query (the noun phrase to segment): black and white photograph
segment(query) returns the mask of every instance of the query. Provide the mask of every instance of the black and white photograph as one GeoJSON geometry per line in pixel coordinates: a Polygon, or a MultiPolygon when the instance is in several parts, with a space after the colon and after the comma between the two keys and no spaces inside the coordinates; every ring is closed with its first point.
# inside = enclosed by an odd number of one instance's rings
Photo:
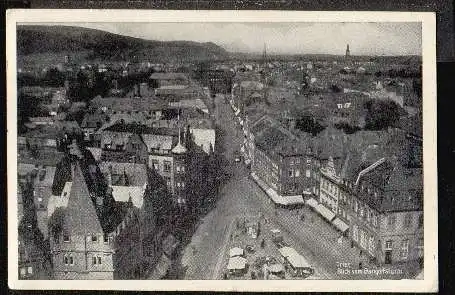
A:
{"type": "Polygon", "coordinates": [[[436,157],[435,16],[431,13],[382,12],[299,12],[167,11],[10,10],[7,16],[8,144],[8,264],[10,288],[29,289],[198,290],[371,290],[431,291],[437,289],[437,188],[436,157]]]}

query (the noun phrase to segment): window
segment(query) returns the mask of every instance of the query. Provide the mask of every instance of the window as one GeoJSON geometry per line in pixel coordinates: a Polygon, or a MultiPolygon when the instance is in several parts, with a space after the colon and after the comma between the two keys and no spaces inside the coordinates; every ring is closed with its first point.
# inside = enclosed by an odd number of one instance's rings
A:
{"type": "Polygon", "coordinates": [[[354,212],[356,212],[357,214],[358,210],[358,203],[356,199],[354,202],[354,212]]]}
{"type": "Polygon", "coordinates": [[[20,268],[20,272],[21,276],[25,276],[26,274],[26,268],[22,267],[24,268],[20,268]]]}
{"type": "Polygon", "coordinates": [[[392,250],[393,243],[392,240],[387,240],[385,243],[385,250],[392,250]]]}
{"type": "Polygon", "coordinates": [[[402,260],[406,260],[408,258],[409,246],[409,240],[406,239],[401,242],[400,253],[400,257],[402,260]]]}
{"type": "Polygon", "coordinates": [[[180,171],[180,166],[177,165],[176,168],[177,173],[181,172],[180,171]]]}
{"type": "Polygon", "coordinates": [[[404,222],[404,226],[406,227],[410,227],[412,223],[412,213],[407,213],[405,216],[404,222]]]}
{"type": "Polygon", "coordinates": [[[362,230],[360,230],[360,243],[361,247],[365,248],[366,250],[367,246],[367,241],[365,232],[362,230]]]}
{"type": "Polygon", "coordinates": [[[417,244],[417,249],[418,255],[419,257],[423,257],[424,245],[424,240],[423,238],[419,238],[417,244]]]}
{"type": "Polygon", "coordinates": [[[98,256],[97,259],[98,264],[101,265],[102,264],[101,260],[101,256],[98,256]]]}
{"type": "Polygon", "coordinates": [[[109,241],[109,238],[107,234],[104,234],[103,239],[103,241],[106,245],[109,241]]]}
{"type": "Polygon", "coordinates": [[[393,229],[395,227],[396,217],[395,215],[390,215],[388,218],[387,224],[390,229],[393,229]]]}
{"type": "Polygon", "coordinates": [[[296,158],[295,160],[295,164],[300,164],[300,158],[296,158]]]}
{"type": "Polygon", "coordinates": [[[69,260],[70,265],[74,265],[74,260],[72,255],[70,255],[69,260]]]}
{"type": "Polygon", "coordinates": [[[368,246],[369,252],[373,254],[375,250],[374,237],[372,236],[371,235],[368,242],[368,246]]]}
{"type": "Polygon", "coordinates": [[[292,159],[291,158],[290,163],[291,166],[294,165],[294,159],[292,159]]]}
{"type": "Polygon", "coordinates": [[[66,242],[70,242],[70,236],[68,235],[63,235],[63,241],[66,242]]]}
{"type": "Polygon", "coordinates": [[[166,183],[167,187],[171,187],[171,182],[170,178],[166,178],[166,183]]]}
{"type": "Polygon", "coordinates": [[[294,170],[292,169],[291,168],[288,172],[289,177],[293,177],[294,173],[294,170]]]}
{"type": "Polygon", "coordinates": [[[354,224],[353,227],[353,240],[357,242],[358,240],[358,228],[356,224],[354,224]]]}
{"type": "Polygon", "coordinates": [[[184,173],[185,171],[185,166],[181,166],[181,172],[184,173]]]}
{"type": "Polygon", "coordinates": [[[154,170],[159,170],[159,164],[158,160],[152,160],[152,166],[154,170]]]}
{"type": "Polygon", "coordinates": [[[96,265],[97,263],[97,257],[93,256],[92,259],[92,265],[96,265]]]}
{"type": "Polygon", "coordinates": [[[64,264],[67,265],[69,264],[69,259],[67,255],[64,255],[63,261],[64,259],[64,264]]]}
{"type": "Polygon", "coordinates": [[[311,172],[308,168],[306,171],[306,177],[309,178],[311,177],[311,172]]]}
{"type": "Polygon", "coordinates": [[[181,185],[182,189],[185,188],[185,183],[183,182],[181,182],[181,185]]]}
{"type": "Polygon", "coordinates": [[[296,169],[295,172],[295,177],[299,177],[300,176],[300,172],[299,169],[296,169]]]}
{"type": "Polygon", "coordinates": [[[307,164],[311,164],[311,159],[309,158],[307,158],[306,161],[307,164]]]}
{"type": "Polygon", "coordinates": [[[97,236],[96,235],[92,235],[91,238],[92,242],[96,242],[97,240],[97,236]]]}
{"type": "Polygon", "coordinates": [[[180,187],[180,182],[177,182],[176,184],[179,189],[180,187]]]}
{"type": "Polygon", "coordinates": [[[171,172],[171,162],[169,161],[164,161],[164,172],[171,172]]]}

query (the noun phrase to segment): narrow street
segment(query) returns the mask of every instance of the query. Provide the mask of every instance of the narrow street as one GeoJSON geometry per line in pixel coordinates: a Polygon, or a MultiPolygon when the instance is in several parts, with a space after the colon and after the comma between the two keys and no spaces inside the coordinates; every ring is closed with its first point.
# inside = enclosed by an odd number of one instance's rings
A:
{"type": "Polygon", "coordinates": [[[262,213],[266,218],[279,226],[286,241],[306,258],[315,269],[315,277],[322,279],[345,279],[349,278],[366,279],[366,276],[350,276],[337,273],[337,263],[351,263],[353,268],[357,268],[360,261],[364,267],[368,265],[366,257],[360,257],[358,248],[351,248],[350,242],[345,238],[342,244],[338,243],[339,233],[318,215],[306,208],[300,209],[300,215],[296,210],[276,209],[267,196],[249,175],[249,170],[241,163],[234,162],[232,153],[240,148],[241,132],[234,124],[232,111],[227,103],[220,96],[215,99],[217,122],[225,133],[225,154],[229,161],[233,176],[222,188],[216,207],[203,220],[183,253],[182,263],[186,271],[183,279],[221,279],[221,270],[217,266],[224,255],[226,237],[229,233],[229,227],[235,217],[257,215],[262,213]],[[301,221],[299,217],[303,212],[306,221],[301,221]]]}

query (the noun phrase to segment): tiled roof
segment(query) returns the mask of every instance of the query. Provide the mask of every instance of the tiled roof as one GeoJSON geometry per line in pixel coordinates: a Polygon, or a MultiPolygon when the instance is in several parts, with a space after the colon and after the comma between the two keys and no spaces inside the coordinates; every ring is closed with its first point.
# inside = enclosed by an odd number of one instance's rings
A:
{"type": "Polygon", "coordinates": [[[156,72],[158,73],[153,73],[150,77],[150,79],[157,80],[188,80],[188,78],[186,74],[185,73],[171,72],[166,73],[160,72],[156,72]]]}
{"type": "Polygon", "coordinates": [[[108,174],[112,172],[112,184],[119,186],[144,186],[147,182],[147,168],[145,164],[131,163],[107,162],[103,162],[98,165],[102,173],[106,179],[108,174]],[[126,176],[126,179],[122,180],[120,176],[126,176]],[[127,184],[124,184],[126,180],[127,184]],[[117,181],[114,180],[117,179],[117,181]]]}
{"type": "Polygon", "coordinates": [[[171,136],[162,135],[150,134],[143,134],[142,137],[147,147],[148,151],[150,151],[153,149],[170,150],[172,149],[173,141],[173,137],[171,136]]]}
{"type": "Polygon", "coordinates": [[[74,168],[74,177],[72,183],[67,209],[65,212],[64,221],[64,228],[65,232],[72,236],[85,236],[93,234],[102,234],[103,232],[93,201],[90,195],[89,190],[80,166],[77,161],[74,168]]]}
{"type": "Polygon", "coordinates": [[[383,163],[360,177],[358,189],[358,196],[369,204],[369,205],[382,212],[397,211],[411,211],[423,209],[423,178],[422,169],[411,169],[405,168],[398,163],[387,159],[383,163]],[[380,192],[376,197],[373,192],[368,193],[366,185],[370,185],[379,190],[380,192]],[[363,192],[360,188],[364,187],[363,192]]]}
{"type": "Polygon", "coordinates": [[[130,98],[108,97],[95,97],[91,102],[91,106],[101,108],[105,107],[114,111],[119,111],[142,112],[146,111],[159,110],[167,107],[167,102],[160,101],[155,98],[130,98]]]}

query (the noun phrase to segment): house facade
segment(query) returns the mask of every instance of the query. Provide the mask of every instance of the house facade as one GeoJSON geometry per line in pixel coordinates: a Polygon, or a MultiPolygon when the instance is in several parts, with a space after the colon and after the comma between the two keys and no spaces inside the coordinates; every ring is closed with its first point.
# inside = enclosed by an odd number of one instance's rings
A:
{"type": "Polygon", "coordinates": [[[113,279],[113,274],[114,270],[113,265],[113,241],[111,236],[103,230],[94,202],[91,197],[79,163],[77,163],[72,167],[73,173],[73,179],[67,205],[63,210],[55,211],[52,215],[60,214],[61,218],[55,218],[60,222],[59,231],[53,231],[50,240],[51,253],[53,268],[54,278],[60,280],[98,280],[102,279],[106,280],[113,279]]]}

